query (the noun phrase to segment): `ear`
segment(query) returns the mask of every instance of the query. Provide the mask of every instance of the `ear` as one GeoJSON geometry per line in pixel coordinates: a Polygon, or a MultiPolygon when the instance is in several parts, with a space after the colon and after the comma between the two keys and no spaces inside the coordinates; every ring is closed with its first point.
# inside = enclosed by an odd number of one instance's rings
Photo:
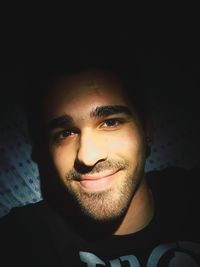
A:
{"type": "Polygon", "coordinates": [[[145,118],[144,123],[144,131],[146,143],[149,147],[150,146],[153,144],[154,139],[153,128],[154,130],[152,119],[148,117],[149,118],[145,118]]]}
{"type": "Polygon", "coordinates": [[[143,124],[145,139],[147,150],[146,154],[146,158],[150,156],[151,152],[151,146],[153,145],[154,137],[153,131],[154,127],[153,128],[153,123],[152,119],[148,117],[144,119],[144,124],[143,124]]]}

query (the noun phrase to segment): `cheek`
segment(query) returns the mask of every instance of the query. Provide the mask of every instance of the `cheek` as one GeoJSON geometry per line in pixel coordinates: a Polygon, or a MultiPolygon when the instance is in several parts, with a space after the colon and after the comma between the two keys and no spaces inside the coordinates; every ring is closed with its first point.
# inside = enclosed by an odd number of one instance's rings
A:
{"type": "Polygon", "coordinates": [[[73,153],[72,149],[64,147],[57,147],[59,148],[55,148],[52,152],[52,159],[55,167],[57,171],[61,177],[65,175],[66,173],[67,172],[73,168],[73,164],[74,162],[73,157],[73,153]]]}
{"type": "Polygon", "coordinates": [[[140,136],[139,133],[132,130],[130,130],[123,133],[122,133],[114,138],[113,139],[111,143],[111,141],[107,143],[109,149],[112,154],[112,152],[114,153],[121,156],[123,155],[124,158],[128,158],[131,157],[131,159],[139,154],[141,150],[142,141],[140,136]]]}

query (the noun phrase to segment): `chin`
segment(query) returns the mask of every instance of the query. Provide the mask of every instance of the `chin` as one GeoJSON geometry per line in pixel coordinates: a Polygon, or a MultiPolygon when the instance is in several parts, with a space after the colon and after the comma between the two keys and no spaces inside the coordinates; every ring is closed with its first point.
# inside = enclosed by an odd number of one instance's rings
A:
{"type": "MultiPolygon", "coordinates": [[[[133,196],[133,192],[130,191],[130,186],[128,186],[129,190],[108,189],[104,191],[98,192],[74,191],[70,190],[70,194],[75,204],[76,203],[80,213],[87,219],[92,220],[96,222],[102,223],[114,221],[118,220],[123,217],[127,210],[129,206],[133,196]]],[[[126,186],[122,188],[127,188],[126,186]]]]}

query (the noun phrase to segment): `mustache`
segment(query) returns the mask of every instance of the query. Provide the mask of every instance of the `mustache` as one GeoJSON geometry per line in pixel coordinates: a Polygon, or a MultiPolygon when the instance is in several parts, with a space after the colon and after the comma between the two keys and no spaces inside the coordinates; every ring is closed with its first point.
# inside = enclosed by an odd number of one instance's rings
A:
{"type": "Polygon", "coordinates": [[[81,176],[86,174],[90,174],[90,175],[98,173],[102,171],[108,170],[112,170],[116,171],[120,169],[125,169],[128,165],[129,164],[125,161],[120,161],[108,160],[106,161],[97,163],[97,164],[90,169],[90,171],[82,173],[78,171],[74,168],[68,172],[67,172],[65,176],[66,180],[81,180],[81,176]]]}

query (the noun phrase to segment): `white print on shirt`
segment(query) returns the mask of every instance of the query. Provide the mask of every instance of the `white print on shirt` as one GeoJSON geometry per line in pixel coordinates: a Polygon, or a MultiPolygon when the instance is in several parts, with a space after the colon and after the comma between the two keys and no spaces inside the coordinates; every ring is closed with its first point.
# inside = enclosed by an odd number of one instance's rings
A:
{"type": "MultiPolygon", "coordinates": [[[[184,241],[179,241],[181,242],[174,243],[162,244],[153,249],[148,259],[145,267],[159,267],[163,266],[176,267],[196,267],[200,266],[200,244],[184,241]]],[[[123,267],[125,262],[128,267],[127,262],[130,267],[141,267],[139,260],[136,256],[132,255],[121,256],[121,257],[107,261],[104,261],[94,254],[90,252],[85,252],[81,251],[79,252],[80,260],[83,262],[89,267],[103,266],[116,267],[123,267]]]]}

